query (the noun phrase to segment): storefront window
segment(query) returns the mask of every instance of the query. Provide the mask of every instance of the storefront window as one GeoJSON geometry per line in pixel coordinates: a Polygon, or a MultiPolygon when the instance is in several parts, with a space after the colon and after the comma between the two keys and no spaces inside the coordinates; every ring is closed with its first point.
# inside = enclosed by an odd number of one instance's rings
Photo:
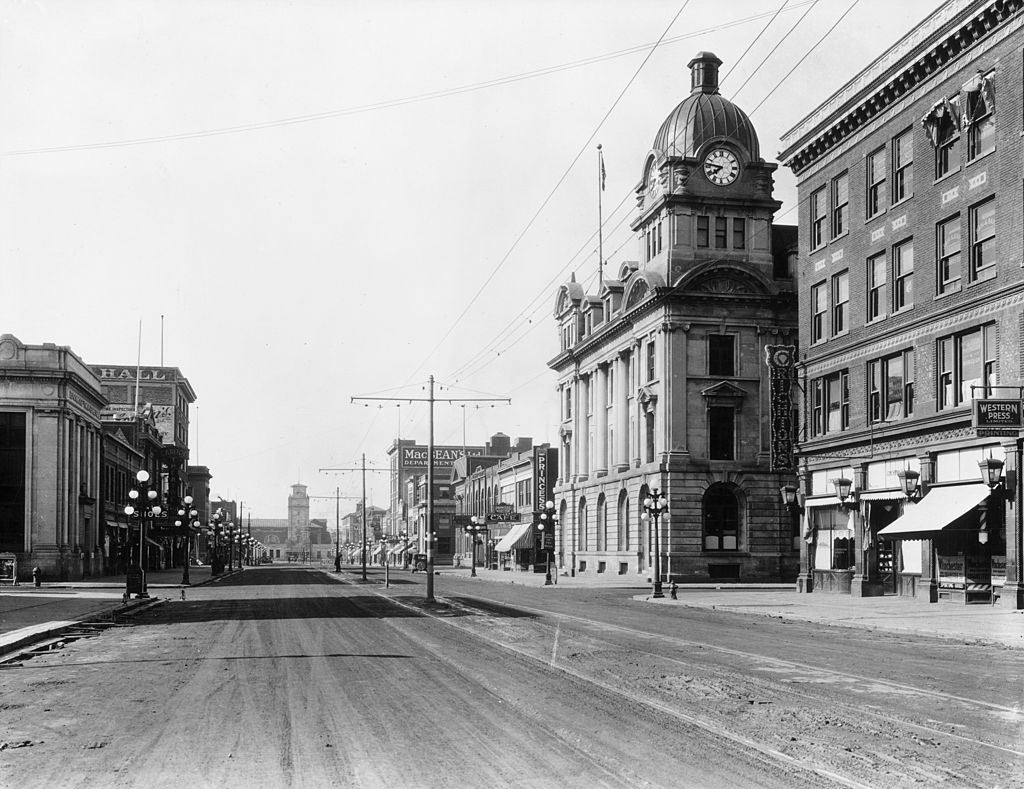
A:
{"type": "Polygon", "coordinates": [[[824,570],[844,570],[853,568],[855,561],[855,544],[852,520],[853,513],[834,507],[823,507],[812,510],[817,528],[815,555],[815,569],[824,570]]]}

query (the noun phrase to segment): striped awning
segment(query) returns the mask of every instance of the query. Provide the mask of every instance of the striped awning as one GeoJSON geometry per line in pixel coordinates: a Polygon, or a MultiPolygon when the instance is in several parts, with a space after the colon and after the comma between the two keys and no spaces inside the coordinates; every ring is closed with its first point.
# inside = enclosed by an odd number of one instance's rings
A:
{"type": "Polygon", "coordinates": [[[500,553],[507,552],[517,549],[528,548],[532,546],[532,523],[521,523],[514,526],[496,545],[495,550],[500,553]]]}

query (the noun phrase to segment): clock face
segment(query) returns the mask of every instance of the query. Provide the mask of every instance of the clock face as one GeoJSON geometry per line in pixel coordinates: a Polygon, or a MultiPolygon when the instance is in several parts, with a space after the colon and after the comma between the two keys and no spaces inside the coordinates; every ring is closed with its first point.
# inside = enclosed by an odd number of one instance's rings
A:
{"type": "Polygon", "coordinates": [[[735,181],[739,174],[740,170],[739,162],[735,154],[725,149],[714,149],[706,156],[703,167],[706,177],[713,183],[717,185],[728,185],[735,181]]]}

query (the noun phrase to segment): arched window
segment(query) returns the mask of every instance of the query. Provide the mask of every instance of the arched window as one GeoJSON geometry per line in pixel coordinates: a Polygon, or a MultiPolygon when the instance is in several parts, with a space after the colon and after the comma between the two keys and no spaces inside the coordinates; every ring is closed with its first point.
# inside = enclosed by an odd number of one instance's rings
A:
{"type": "Polygon", "coordinates": [[[585,498],[581,498],[579,504],[577,520],[577,551],[584,551],[588,550],[587,533],[587,521],[586,502],[585,498]]]}
{"type": "Polygon", "coordinates": [[[739,549],[740,520],[739,515],[739,503],[731,486],[721,483],[716,483],[708,488],[703,498],[703,515],[704,549],[710,551],[734,551],[739,549]]]}
{"type": "Polygon", "coordinates": [[[604,493],[601,493],[598,498],[596,514],[597,525],[596,542],[596,551],[607,551],[607,501],[604,493]]]}
{"type": "Polygon", "coordinates": [[[617,525],[618,531],[617,546],[617,550],[622,551],[629,551],[629,498],[626,490],[620,491],[617,510],[617,525]]]}

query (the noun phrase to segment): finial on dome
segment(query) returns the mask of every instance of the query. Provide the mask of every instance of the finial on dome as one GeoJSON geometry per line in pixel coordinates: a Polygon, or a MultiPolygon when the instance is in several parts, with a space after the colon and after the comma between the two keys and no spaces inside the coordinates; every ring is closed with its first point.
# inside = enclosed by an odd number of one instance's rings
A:
{"type": "Polygon", "coordinates": [[[713,52],[702,51],[697,53],[687,66],[691,71],[691,94],[699,93],[718,94],[718,71],[722,62],[713,52]]]}

